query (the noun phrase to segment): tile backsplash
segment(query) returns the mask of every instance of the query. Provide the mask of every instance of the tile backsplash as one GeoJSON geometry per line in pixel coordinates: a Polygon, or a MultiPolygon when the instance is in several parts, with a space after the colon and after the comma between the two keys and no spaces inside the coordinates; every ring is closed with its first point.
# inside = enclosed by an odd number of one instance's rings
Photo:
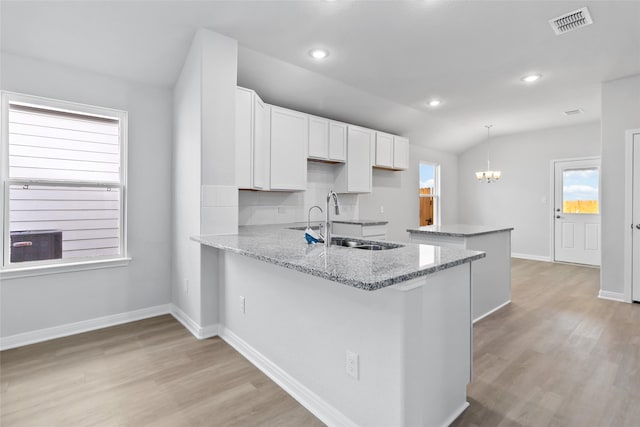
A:
{"type": "MultiPolygon", "coordinates": [[[[239,225],[255,225],[300,222],[306,222],[309,208],[315,205],[320,206],[324,211],[326,202],[326,195],[333,186],[338,165],[335,165],[309,161],[307,167],[307,190],[296,192],[277,192],[239,191],[239,225]]],[[[331,218],[347,220],[358,218],[358,194],[338,194],[341,210],[341,215],[335,215],[331,208],[331,218]]],[[[311,222],[316,223],[324,220],[324,213],[315,208],[311,214],[311,222]]]]}

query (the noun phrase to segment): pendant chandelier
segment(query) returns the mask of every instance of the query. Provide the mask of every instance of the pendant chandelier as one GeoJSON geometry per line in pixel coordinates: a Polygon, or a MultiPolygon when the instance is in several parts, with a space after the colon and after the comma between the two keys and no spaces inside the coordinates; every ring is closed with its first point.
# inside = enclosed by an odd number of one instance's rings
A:
{"type": "Polygon", "coordinates": [[[487,169],[484,171],[480,171],[475,173],[476,177],[480,182],[484,182],[488,183],[499,180],[501,176],[501,171],[497,171],[491,170],[490,163],[490,129],[493,125],[484,125],[487,129],[487,169]]]}

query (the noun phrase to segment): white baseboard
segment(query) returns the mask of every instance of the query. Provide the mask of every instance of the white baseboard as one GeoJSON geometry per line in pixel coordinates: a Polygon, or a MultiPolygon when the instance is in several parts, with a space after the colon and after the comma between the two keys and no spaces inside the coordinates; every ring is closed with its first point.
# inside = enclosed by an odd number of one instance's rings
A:
{"type": "Polygon", "coordinates": [[[177,320],[190,332],[198,339],[204,339],[213,337],[218,335],[220,328],[218,324],[210,325],[202,327],[177,306],[173,304],[170,304],[170,314],[177,320]]]}
{"type": "Polygon", "coordinates": [[[518,253],[514,253],[512,252],[510,257],[515,258],[524,259],[538,261],[548,262],[552,262],[551,258],[548,256],[534,255],[518,253]]]}
{"type": "Polygon", "coordinates": [[[625,299],[625,294],[616,292],[606,291],[600,290],[598,296],[598,298],[608,300],[628,303],[629,301],[625,299]]]}
{"type": "Polygon", "coordinates": [[[102,317],[67,324],[13,335],[0,338],[0,350],[6,350],[31,344],[99,329],[170,313],[170,303],[156,306],[102,317]]]}
{"type": "Polygon", "coordinates": [[[334,426],[347,427],[357,427],[357,425],[334,407],[288,374],[251,346],[228,329],[222,326],[219,334],[221,338],[235,349],[284,390],[319,419],[330,427],[334,426]]]}
{"type": "Polygon", "coordinates": [[[490,315],[499,310],[512,302],[509,300],[498,306],[486,313],[473,320],[473,322],[474,324],[479,321],[490,315]]]}
{"type": "Polygon", "coordinates": [[[444,423],[440,426],[443,427],[447,427],[451,425],[470,405],[467,401],[464,404],[460,406],[456,412],[444,423]]]}

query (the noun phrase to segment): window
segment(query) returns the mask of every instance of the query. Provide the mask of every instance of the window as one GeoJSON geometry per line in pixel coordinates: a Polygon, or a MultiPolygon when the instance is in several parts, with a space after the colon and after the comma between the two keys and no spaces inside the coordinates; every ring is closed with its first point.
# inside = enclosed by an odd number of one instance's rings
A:
{"type": "Polygon", "coordinates": [[[598,168],[585,168],[583,169],[569,169],[563,170],[563,194],[562,211],[566,214],[599,214],[599,197],[598,192],[599,172],[598,168]]]}
{"type": "Polygon", "coordinates": [[[433,225],[439,225],[439,212],[440,208],[439,203],[439,165],[431,163],[420,162],[419,173],[420,221],[420,226],[433,225]]]}
{"type": "Polygon", "coordinates": [[[4,92],[2,96],[2,144],[3,224],[3,270],[36,267],[46,267],[126,258],[125,217],[126,151],[127,112],[4,92]]]}

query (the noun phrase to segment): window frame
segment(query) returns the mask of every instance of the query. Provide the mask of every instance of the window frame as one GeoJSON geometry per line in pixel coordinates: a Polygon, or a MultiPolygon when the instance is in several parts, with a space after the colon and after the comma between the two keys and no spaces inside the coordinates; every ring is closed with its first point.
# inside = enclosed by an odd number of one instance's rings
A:
{"type": "Polygon", "coordinates": [[[2,154],[0,164],[0,183],[1,187],[0,208],[2,223],[0,230],[1,247],[0,270],[0,278],[7,279],[47,274],[127,265],[130,260],[128,253],[127,219],[128,133],[128,112],[120,110],[6,91],[1,91],[1,132],[0,149],[2,154]],[[117,187],[120,192],[120,214],[119,225],[120,231],[119,254],[92,257],[64,258],[52,260],[29,261],[10,263],[10,208],[9,191],[11,185],[52,185],[74,187],[117,187]],[[9,174],[9,112],[10,104],[31,106],[101,118],[117,119],[119,123],[120,167],[120,181],[117,185],[112,182],[95,182],[40,179],[26,179],[22,178],[10,179],[9,174]]]}
{"type": "MultiPolygon", "coordinates": [[[[418,190],[420,190],[420,165],[426,165],[434,167],[434,193],[429,195],[423,194],[418,191],[419,198],[431,198],[434,203],[434,210],[433,208],[434,217],[433,226],[441,226],[441,198],[440,200],[441,190],[440,180],[441,174],[441,166],[438,162],[424,161],[419,161],[418,172],[418,190]]],[[[418,221],[420,221],[420,212],[418,212],[418,221]]]]}

